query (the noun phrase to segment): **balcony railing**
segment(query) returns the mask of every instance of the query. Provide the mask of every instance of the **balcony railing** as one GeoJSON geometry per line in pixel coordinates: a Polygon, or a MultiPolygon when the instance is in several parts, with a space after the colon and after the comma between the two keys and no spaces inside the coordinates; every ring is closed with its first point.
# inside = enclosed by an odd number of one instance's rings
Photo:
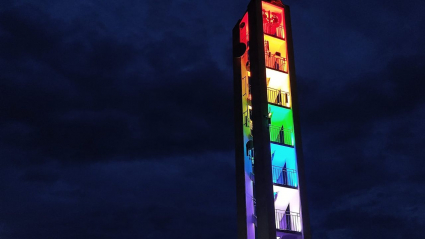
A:
{"type": "Polygon", "coordinates": [[[281,127],[271,125],[269,126],[270,136],[270,141],[276,143],[282,144],[290,146],[294,146],[293,139],[292,134],[293,136],[293,131],[292,129],[288,129],[281,127]]]}
{"type": "Polygon", "coordinates": [[[253,125],[252,121],[248,112],[250,111],[245,111],[243,114],[243,121],[244,121],[243,123],[245,127],[250,127],[251,131],[253,129],[253,125]]]}
{"type": "Polygon", "coordinates": [[[264,23],[263,22],[263,27],[264,33],[268,34],[281,39],[284,39],[284,35],[283,26],[276,26],[276,24],[264,23]]]}
{"type": "Polygon", "coordinates": [[[283,106],[290,107],[289,98],[290,100],[290,93],[276,89],[271,88],[267,88],[267,92],[268,102],[271,103],[283,106]]]}
{"type": "Polygon", "coordinates": [[[286,64],[287,64],[286,58],[283,57],[275,54],[272,54],[271,52],[267,52],[266,51],[265,56],[266,67],[274,69],[280,71],[287,72],[286,68],[286,64]]]}
{"type": "Polygon", "coordinates": [[[296,187],[298,186],[297,173],[298,172],[294,169],[283,168],[281,167],[273,166],[272,169],[273,179],[273,183],[285,186],[296,187]]]}
{"type": "Polygon", "coordinates": [[[250,172],[249,175],[249,179],[250,177],[251,181],[255,183],[255,176],[253,172],[250,172]]]}
{"type": "Polygon", "coordinates": [[[296,212],[291,212],[280,210],[275,210],[276,229],[297,232],[301,232],[301,227],[300,214],[296,212]]]}
{"type": "Polygon", "coordinates": [[[248,93],[248,82],[247,77],[243,77],[242,80],[242,96],[245,96],[245,98],[248,93]]]}
{"type": "Polygon", "coordinates": [[[253,218],[255,225],[256,227],[257,225],[257,220],[256,205],[256,200],[253,196],[252,198],[253,202],[253,218]]]}

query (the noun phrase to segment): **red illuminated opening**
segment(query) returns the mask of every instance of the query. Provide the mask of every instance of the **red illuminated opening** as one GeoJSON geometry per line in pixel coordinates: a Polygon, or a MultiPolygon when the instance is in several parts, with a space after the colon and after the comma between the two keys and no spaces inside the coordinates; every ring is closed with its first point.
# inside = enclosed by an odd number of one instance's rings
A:
{"type": "Polygon", "coordinates": [[[277,6],[269,3],[263,2],[262,6],[262,10],[263,26],[264,33],[281,39],[285,39],[285,32],[284,15],[283,8],[277,6]]]}

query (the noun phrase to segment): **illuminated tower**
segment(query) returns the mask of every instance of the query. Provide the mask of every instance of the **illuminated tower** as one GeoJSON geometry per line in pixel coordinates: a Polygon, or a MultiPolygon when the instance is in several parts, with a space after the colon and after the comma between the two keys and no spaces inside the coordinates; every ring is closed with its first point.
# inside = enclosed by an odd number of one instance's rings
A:
{"type": "Polygon", "coordinates": [[[238,229],[238,239],[311,239],[306,197],[299,117],[292,38],[289,7],[276,0],[269,1],[251,0],[247,10],[242,19],[238,21],[233,30],[235,126],[237,203],[238,229]]]}

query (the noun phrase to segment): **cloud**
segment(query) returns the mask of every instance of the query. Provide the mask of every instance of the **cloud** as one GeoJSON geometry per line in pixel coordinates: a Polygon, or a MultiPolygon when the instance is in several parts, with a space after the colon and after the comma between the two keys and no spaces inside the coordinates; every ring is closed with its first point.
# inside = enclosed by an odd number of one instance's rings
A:
{"type": "Polygon", "coordinates": [[[73,166],[65,166],[55,163],[46,164],[41,167],[36,167],[22,175],[19,168],[1,169],[0,184],[9,193],[0,195],[2,206],[0,221],[5,226],[2,235],[6,238],[39,238],[40,234],[45,238],[132,238],[136,235],[143,235],[147,238],[170,237],[178,233],[183,238],[192,238],[197,237],[212,238],[216,237],[231,238],[235,236],[236,228],[234,201],[234,178],[226,176],[218,177],[216,175],[231,175],[234,169],[232,162],[233,154],[200,154],[192,157],[168,158],[160,162],[150,161],[141,161],[98,163],[73,166]],[[56,175],[54,180],[40,180],[40,176],[27,176],[34,173],[38,175],[45,174],[56,175]],[[5,179],[16,178],[12,188],[5,179]],[[205,235],[205,231],[213,227],[218,228],[205,235]],[[216,163],[207,166],[212,160],[216,163]],[[40,172],[40,168],[47,173],[40,172]],[[25,220],[21,219],[25,214],[25,220]]]}
{"type": "MultiPolygon", "coordinates": [[[[1,74],[3,102],[0,109],[5,113],[1,118],[6,125],[21,125],[27,129],[25,144],[26,150],[45,158],[72,161],[87,161],[124,156],[132,158],[137,155],[148,156],[175,155],[194,151],[199,152],[211,150],[231,150],[233,137],[231,127],[232,97],[230,88],[223,86],[225,76],[215,63],[208,60],[198,63],[199,54],[209,55],[202,44],[195,44],[170,33],[167,38],[153,41],[145,38],[146,45],[140,47],[133,43],[122,43],[114,37],[97,34],[81,37],[85,29],[77,30],[74,24],[55,21],[47,16],[29,9],[13,9],[2,16],[2,31],[6,36],[3,46],[9,50],[2,54],[3,64],[7,70],[1,74]],[[28,11],[32,14],[22,14],[21,11],[28,11]],[[217,133],[217,128],[221,128],[223,133],[217,133]]],[[[16,134],[13,127],[7,129],[10,138],[5,138],[4,143],[14,147],[22,146],[21,142],[12,139],[16,134]]]]}
{"type": "MultiPolygon", "coordinates": [[[[321,208],[312,212],[311,218],[321,219],[312,222],[315,235],[321,238],[374,238],[382,236],[402,237],[407,230],[412,238],[419,238],[414,229],[421,226],[425,219],[416,213],[424,209],[413,199],[425,196],[418,184],[423,183],[423,162],[420,158],[423,153],[423,122],[425,103],[420,91],[424,85],[422,81],[425,75],[423,56],[412,56],[392,61],[382,72],[366,74],[338,87],[326,88],[315,82],[311,85],[301,85],[301,95],[309,98],[302,98],[301,113],[305,157],[307,170],[309,201],[312,208],[321,208]],[[404,214],[406,207],[415,208],[404,214]],[[388,193],[399,196],[382,197],[388,193]],[[368,229],[363,229],[367,225],[368,229]]],[[[309,82],[301,77],[300,82],[309,82]]]]}

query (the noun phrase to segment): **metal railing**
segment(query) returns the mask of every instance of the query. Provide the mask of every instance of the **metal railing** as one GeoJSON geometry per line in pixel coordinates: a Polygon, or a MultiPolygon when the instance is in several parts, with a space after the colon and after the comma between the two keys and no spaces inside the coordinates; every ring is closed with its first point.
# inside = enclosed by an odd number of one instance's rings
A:
{"type": "Polygon", "coordinates": [[[288,129],[281,127],[271,125],[269,126],[270,136],[270,141],[273,142],[290,146],[294,146],[293,139],[292,134],[293,136],[293,131],[292,129],[288,129]]]}
{"type": "Polygon", "coordinates": [[[283,106],[285,106],[289,107],[290,103],[289,105],[290,93],[288,92],[282,91],[277,89],[269,88],[267,88],[267,92],[268,102],[271,103],[283,106]]]}
{"type": "Polygon", "coordinates": [[[276,26],[276,24],[264,23],[263,21],[263,27],[264,33],[268,34],[281,39],[284,39],[284,31],[283,26],[279,25],[280,26],[276,26]]]}
{"type": "Polygon", "coordinates": [[[297,187],[297,172],[295,169],[291,169],[275,166],[272,167],[273,183],[276,184],[282,185],[286,186],[297,187]]]}
{"type": "Polygon", "coordinates": [[[253,220],[256,227],[257,225],[257,215],[256,204],[256,200],[253,196],[252,198],[253,202],[253,220]]]}
{"type": "Polygon", "coordinates": [[[251,120],[248,112],[249,112],[248,110],[244,112],[243,115],[243,125],[246,127],[250,127],[251,131],[253,128],[253,124],[252,120],[251,120]]]}
{"type": "Polygon", "coordinates": [[[248,94],[248,82],[247,77],[243,77],[242,80],[242,96],[244,96],[248,94]]]}
{"type": "Polygon", "coordinates": [[[250,177],[251,181],[255,183],[255,176],[253,172],[250,172],[249,175],[249,179],[250,177]]]}
{"type": "Polygon", "coordinates": [[[250,82],[249,77],[243,77],[242,80],[242,95],[243,97],[247,97],[249,101],[250,99],[251,101],[251,86],[250,82]]]}
{"type": "Polygon", "coordinates": [[[282,210],[275,210],[276,229],[291,231],[297,232],[301,232],[301,227],[300,214],[296,212],[290,212],[282,210]]]}
{"type": "Polygon", "coordinates": [[[274,69],[280,71],[287,72],[286,67],[286,62],[287,64],[286,58],[279,56],[270,52],[265,52],[265,59],[266,67],[274,69]]]}
{"type": "Polygon", "coordinates": [[[249,118],[248,111],[245,111],[243,114],[243,125],[246,127],[250,126],[249,125],[250,120],[249,118]]]}

